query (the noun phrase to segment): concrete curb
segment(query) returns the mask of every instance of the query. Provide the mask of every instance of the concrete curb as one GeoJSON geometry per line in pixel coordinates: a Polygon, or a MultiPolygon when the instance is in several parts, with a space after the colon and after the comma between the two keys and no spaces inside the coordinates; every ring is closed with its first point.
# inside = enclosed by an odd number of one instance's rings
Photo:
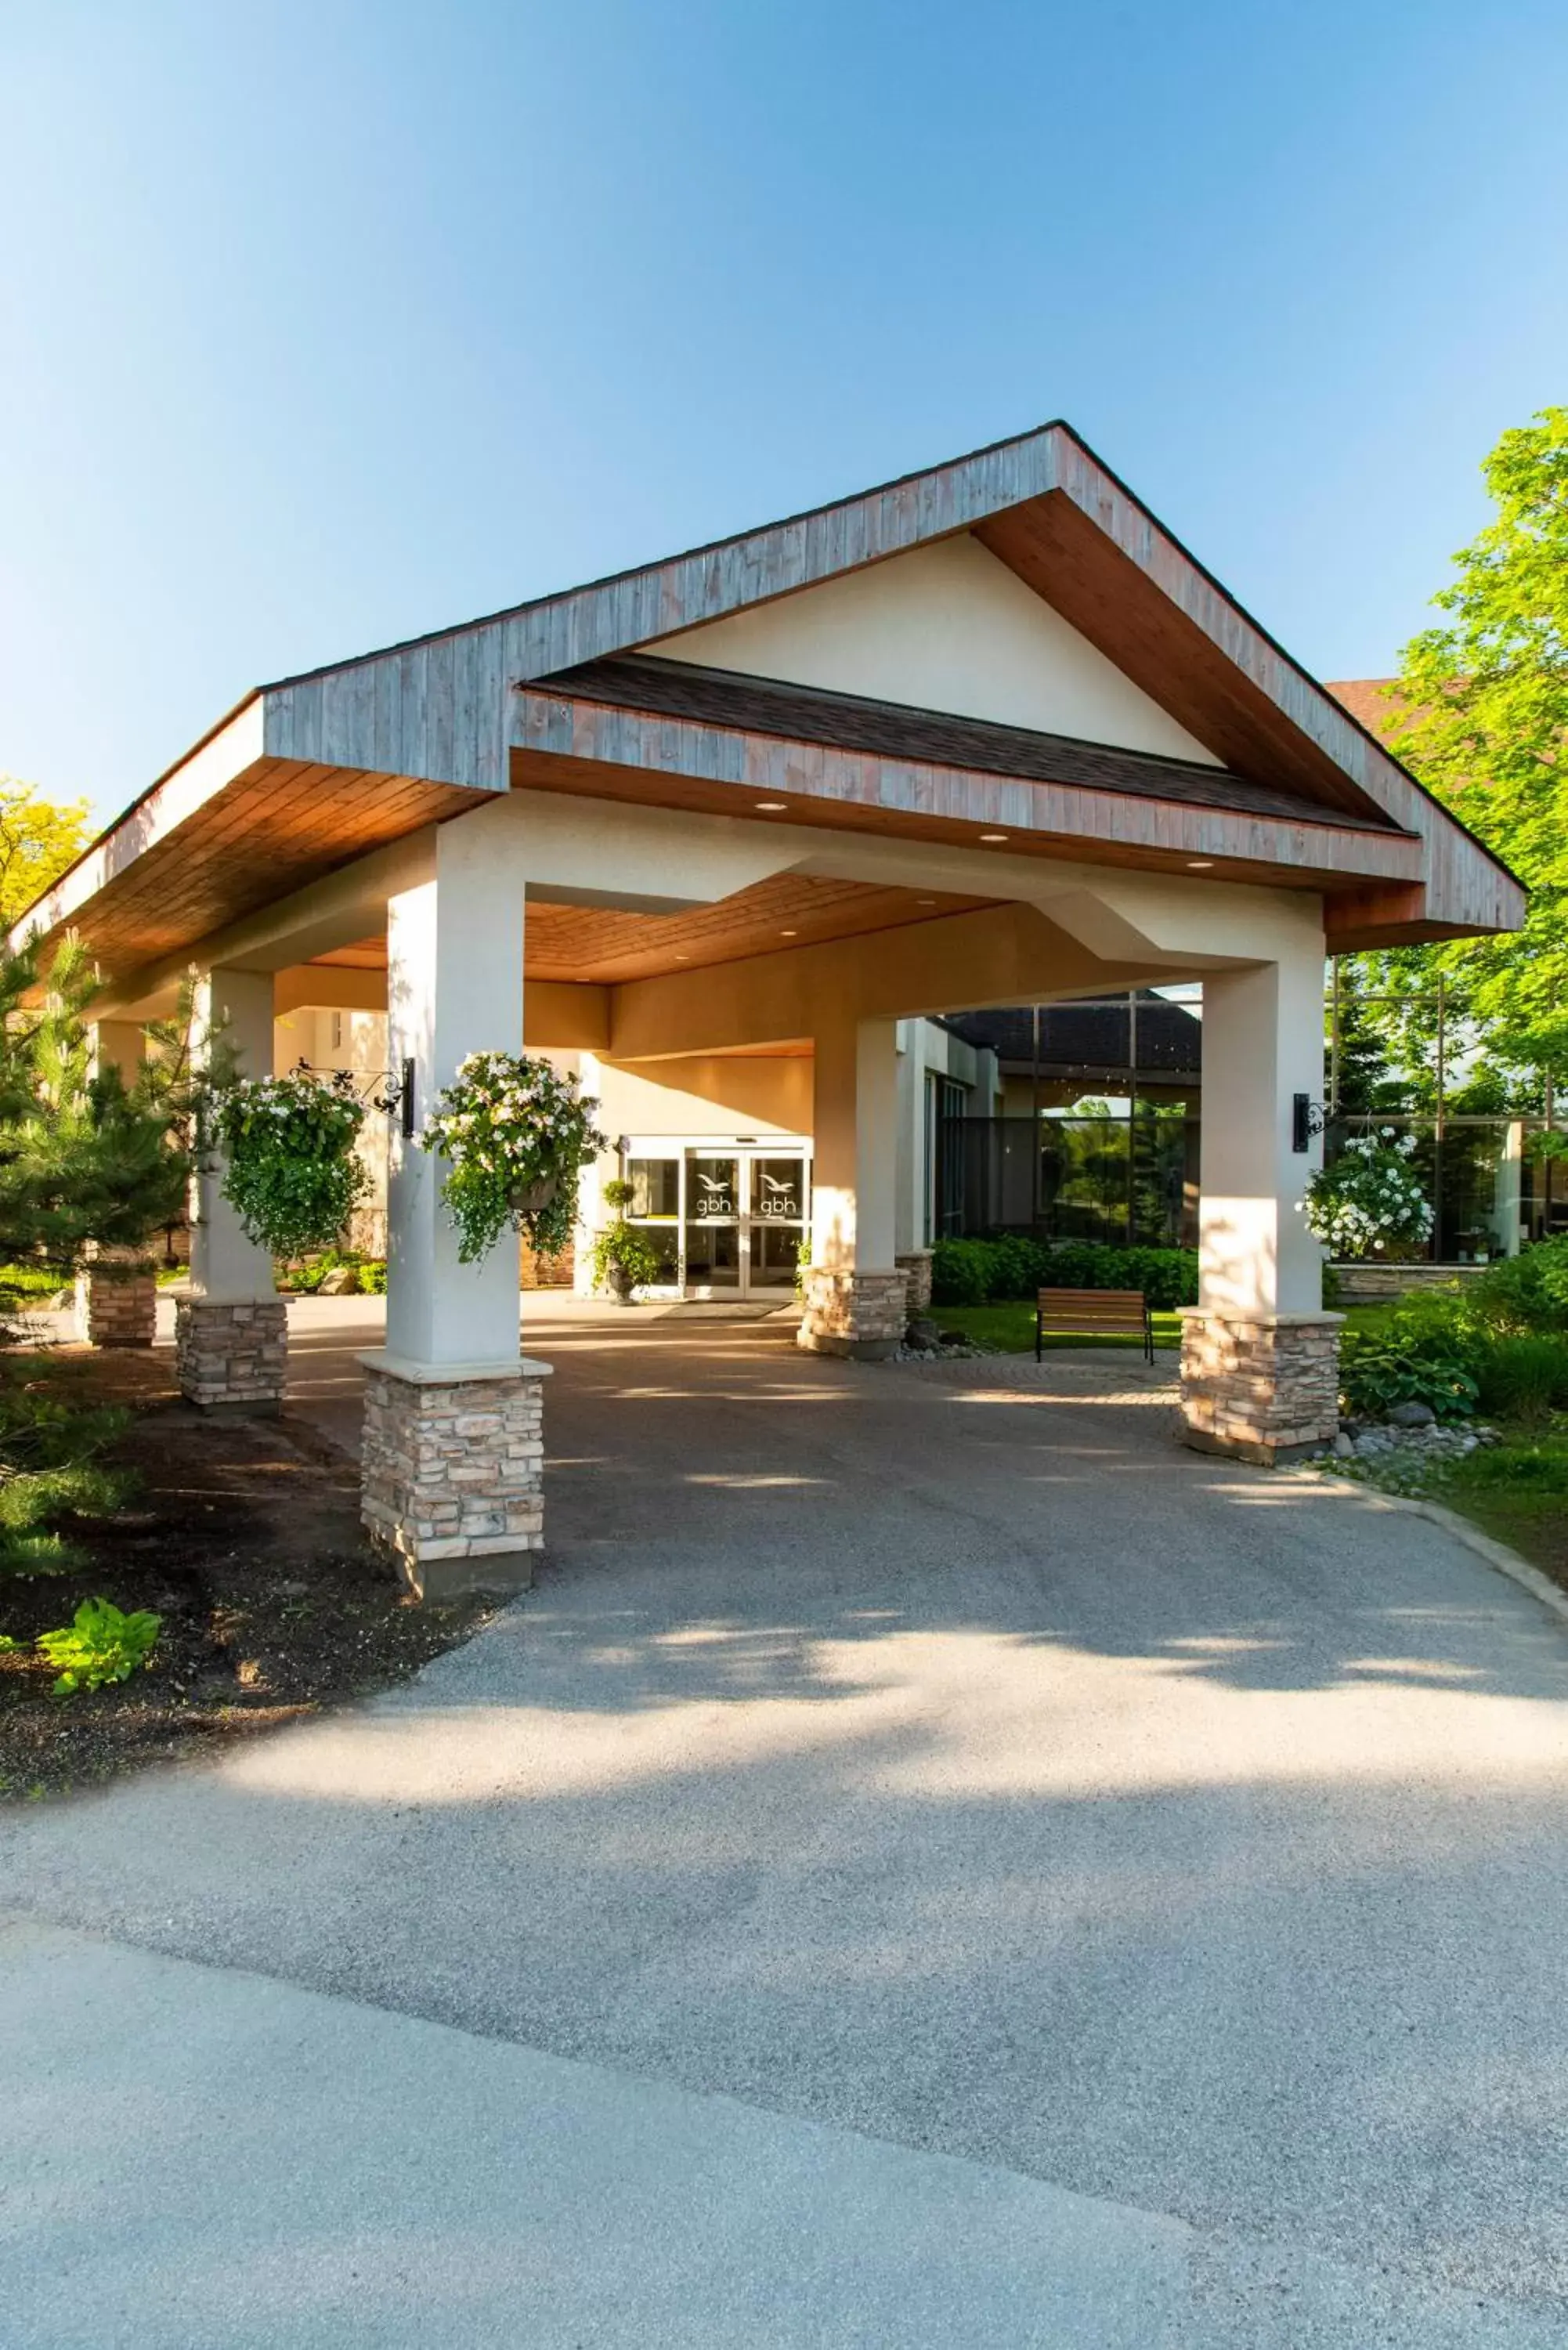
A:
{"type": "Polygon", "coordinates": [[[1488,1535],[1458,1513],[1439,1503],[1417,1497],[1388,1494],[1345,1479],[1338,1482],[1345,1491],[1378,1506],[1420,1516],[1438,1526],[1501,1574],[1534,1596],[1561,1621],[1568,1624],[1568,1593],[1508,1545],[1488,1535]]]}

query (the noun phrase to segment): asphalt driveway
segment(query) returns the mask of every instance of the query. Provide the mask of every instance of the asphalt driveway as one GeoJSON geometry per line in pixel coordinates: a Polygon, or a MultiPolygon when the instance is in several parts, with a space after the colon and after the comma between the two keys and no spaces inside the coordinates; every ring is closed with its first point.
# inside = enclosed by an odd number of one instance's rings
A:
{"type": "MultiPolygon", "coordinates": [[[[549,1559],[535,1593],[408,1690],[234,1755],[11,1822],[0,1847],[5,2002],[0,2176],[11,2180],[6,2308],[28,2345],[820,2343],[1545,2345],[1568,2326],[1568,1629],[1433,1525],[1346,1490],[1202,1460],[1174,1446],[1168,1394],[1129,1357],[901,1367],[803,1358],[776,1325],[599,1319],[529,1335],[549,1360],[549,1559]]],[[[351,1391],[330,1342],[299,1356],[306,1400],[329,1421],[351,1391]]]]}

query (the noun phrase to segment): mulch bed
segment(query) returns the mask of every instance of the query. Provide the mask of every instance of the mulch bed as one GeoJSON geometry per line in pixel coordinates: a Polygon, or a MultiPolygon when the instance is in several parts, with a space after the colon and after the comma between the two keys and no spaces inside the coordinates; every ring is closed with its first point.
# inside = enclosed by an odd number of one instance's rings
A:
{"type": "Polygon", "coordinates": [[[61,1348],[27,1364],[67,1401],[130,1403],[136,1415],[117,1458],[137,1474],[139,1487],[117,1516],[63,1528],[92,1555],[88,1570],[51,1575],[0,1575],[0,1627],[19,1647],[0,1656],[0,1801],[26,1801],[92,1787],[139,1766],[202,1753],[406,1679],[495,1615],[496,1599],[475,1595],[446,1606],[416,1605],[360,1542],[358,1465],[301,1419],[211,1419],[182,1404],[174,1388],[169,1355],[61,1348]],[[30,1647],[37,1633],[68,1623],[81,1599],[99,1596],[127,1610],[151,1607],[164,1619],[151,1666],[102,1690],[56,1698],[52,1672],[30,1647]]]}

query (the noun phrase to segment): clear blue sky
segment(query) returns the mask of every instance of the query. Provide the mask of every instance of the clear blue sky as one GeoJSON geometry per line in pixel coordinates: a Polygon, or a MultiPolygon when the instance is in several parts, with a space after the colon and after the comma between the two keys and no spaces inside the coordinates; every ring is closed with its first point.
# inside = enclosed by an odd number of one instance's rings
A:
{"type": "Polygon", "coordinates": [[[0,3],[6,224],[0,256],[0,768],[115,810],[251,685],[808,506],[1063,413],[1304,662],[1324,676],[1385,671],[1485,509],[1476,468],[1499,431],[1568,393],[1568,12],[1559,0],[1329,0],[1298,7],[1241,0],[673,0],[215,6],[0,3]]]}

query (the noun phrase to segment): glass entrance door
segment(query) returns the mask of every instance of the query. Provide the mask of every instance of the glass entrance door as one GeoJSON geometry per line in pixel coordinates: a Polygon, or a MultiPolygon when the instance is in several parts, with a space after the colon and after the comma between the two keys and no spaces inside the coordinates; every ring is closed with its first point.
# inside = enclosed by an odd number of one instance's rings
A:
{"type": "Polygon", "coordinates": [[[741,1154],[688,1148],[685,1156],[684,1260],[686,1289],[712,1297],[739,1295],[742,1288],[742,1223],[744,1191],[744,1160],[741,1154]]]}
{"type": "Polygon", "coordinates": [[[794,1281],[808,1210],[806,1163],[799,1153],[746,1153],[747,1199],[745,1273],[747,1292],[790,1291],[794,1281]]]}
{"type": "Polygon", "coordinates": [[[684,1154],[683,1262],[686,1294],[712,1299],[771,1293],[787,1293],[793,1285],[809,1211],[808,1163],[801,1150],[722,1149],[689,1146],[684,1154]]]}

